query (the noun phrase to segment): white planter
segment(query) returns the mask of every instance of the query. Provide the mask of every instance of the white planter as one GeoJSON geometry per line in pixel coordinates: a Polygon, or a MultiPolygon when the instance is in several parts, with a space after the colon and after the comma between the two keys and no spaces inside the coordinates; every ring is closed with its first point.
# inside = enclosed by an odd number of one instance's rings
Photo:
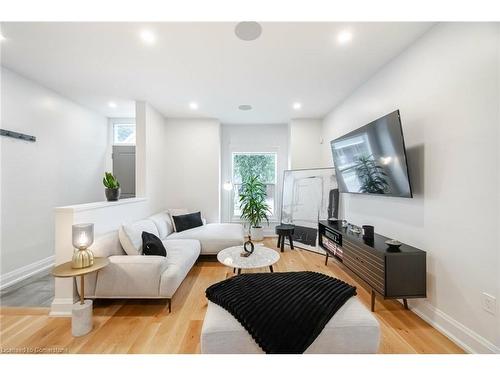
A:
{"type": "Polygon", "coordinates": [[[250,233],[251,235],[251,239],[255,241],[262,241],[264,238],[263,232],[263,228],[261,227],[251,227],[250,233]]]}

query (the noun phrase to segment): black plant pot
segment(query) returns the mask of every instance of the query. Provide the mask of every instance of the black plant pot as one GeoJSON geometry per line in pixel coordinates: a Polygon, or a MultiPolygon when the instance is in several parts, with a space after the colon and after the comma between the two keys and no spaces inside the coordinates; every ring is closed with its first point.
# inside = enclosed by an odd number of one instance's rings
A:
{"type": "Polygon", "coordinates": [[[109,188],[105,188],[105,194],[108,202],[109,201],[118,201],[120,197],[120,188],[111,189],[109,188]]]}

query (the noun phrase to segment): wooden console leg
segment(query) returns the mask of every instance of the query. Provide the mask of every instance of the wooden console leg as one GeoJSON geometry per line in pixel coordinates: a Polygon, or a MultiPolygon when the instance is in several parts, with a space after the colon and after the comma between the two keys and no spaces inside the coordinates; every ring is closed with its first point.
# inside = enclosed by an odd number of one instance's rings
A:
{"type": "Polygon", "coordinates": [[[372,290],[371,293],[371,311],[374,312],[375,304],[375,300],[376,296],[375,291],[372,290]]]}
{"type": "Polygon", "coordinates": [[[171,299],[167,299],[168,303],[169,314],[170,312],[171,314],[171,299]]]}
{"type": "Polygon", "coordinates": [[[327,265],[329,257],[329,255],[330,254],[326,253],[325,261],[325,265],[327,265]]]}
{"type": "Polygon", "coordinates": [[[407,299],[403,299],[404,307],[407,311],[409,309],[408,306],[407,299]]]}

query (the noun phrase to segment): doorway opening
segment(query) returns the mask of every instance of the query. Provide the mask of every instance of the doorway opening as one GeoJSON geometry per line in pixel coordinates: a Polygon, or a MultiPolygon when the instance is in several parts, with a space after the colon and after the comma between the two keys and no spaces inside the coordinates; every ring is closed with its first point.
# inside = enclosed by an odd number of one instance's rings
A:
{"type": "Polygon", "coordinates": [[[113,175],[117,178],[120,183],[121,193],[121,198],[132,198],[136,196],[136,188],[135,184],[136,166],[135,160],[136,152],[136,126],[135,119],[110,119],[110,123],[112,134],[112,148],[111,152],[112,168],[113,175]]]}

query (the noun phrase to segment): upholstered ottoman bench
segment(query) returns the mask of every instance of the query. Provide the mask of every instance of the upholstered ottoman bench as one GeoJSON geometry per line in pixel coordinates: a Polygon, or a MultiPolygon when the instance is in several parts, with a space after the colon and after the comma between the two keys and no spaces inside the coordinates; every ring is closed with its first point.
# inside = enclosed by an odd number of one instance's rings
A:
{"type": "MultiPolygon", "coordinates": [[[[335,314],[326,325],[323,330],[305,352],[305,354],[364,353],[377,353],[380,337],[380,330],[378,322],[369,310],[361,303],[357,297],[351,297],[335,314]]],[[[206,354],[260,354],[264,353],[244,327],[227,311],[218,305],[209,301],[208,306],[201,333],[201,353],[206,354]]]]}

